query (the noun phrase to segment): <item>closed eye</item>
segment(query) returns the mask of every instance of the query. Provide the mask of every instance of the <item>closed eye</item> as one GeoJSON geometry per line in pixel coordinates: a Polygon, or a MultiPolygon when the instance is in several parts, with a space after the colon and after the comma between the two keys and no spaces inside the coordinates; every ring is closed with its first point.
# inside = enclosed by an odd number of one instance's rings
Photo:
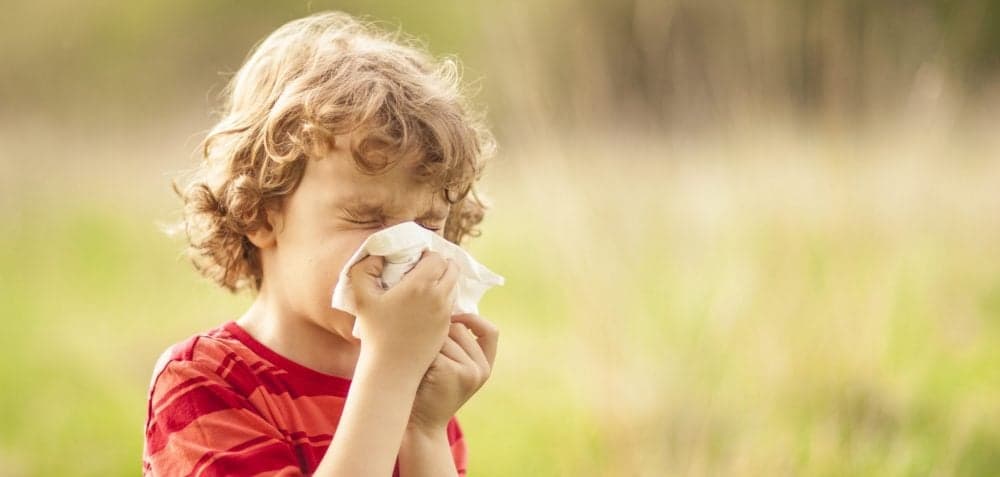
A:
{"type": "MultiPolygon", "coordinates": [[[[361,221],[350,219],[343,219],[348,222],[359,225],[375,227],[379,227],[383,225],[383,222],[379,220],[373,220],[361,221]]],[[[431,231],[436,232],[440,231],[442,227],[433,227],[423,224],[419,224],[423,227],[431,231]]]]}
{"type": "Polygon", "coordinates": [[[378,226],[382,224],[382,221],[377,220],[373,220],[361,221],[350,219],[343,219],[346,221],[353,224],[361,225],[365,225],[378,226]]]}

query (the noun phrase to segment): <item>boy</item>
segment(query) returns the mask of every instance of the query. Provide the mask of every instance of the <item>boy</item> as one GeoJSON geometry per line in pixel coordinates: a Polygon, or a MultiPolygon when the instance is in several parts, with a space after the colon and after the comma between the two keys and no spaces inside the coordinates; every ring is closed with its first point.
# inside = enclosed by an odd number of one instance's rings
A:
{"type": "Polygon", "coordinates": [[[384,291],[378,283],[384,259],[372,255],[351,268],[349,276],[359,310],[356,317],[329,306],[339,271],[369,234],[410,219],[456,243],[473,234],[485,211],[472,187],[494,147],[491,137],[461,96],[454,62],[438,62],[421,51],[342,13],[321,13],[285,24],[258,45],[231,81],[222,118],[204,140],[205,159],[187,188],[176,188],[185,203],[184,227],[190,243],[189,253],[198,271],[231,291],[248,289],[257,295],[243,316],[170,347],[156,364],[150,389],[143,459],[145,475],[465,476],[466,446],[454,414],[485,382],[494,363],[498,334],[495,325],[474,314],[450,316],[458,266],[429,251],[398,285],[384,291]],[[361,320],[363,341],[351,336],[354,320],[361,320]]]}

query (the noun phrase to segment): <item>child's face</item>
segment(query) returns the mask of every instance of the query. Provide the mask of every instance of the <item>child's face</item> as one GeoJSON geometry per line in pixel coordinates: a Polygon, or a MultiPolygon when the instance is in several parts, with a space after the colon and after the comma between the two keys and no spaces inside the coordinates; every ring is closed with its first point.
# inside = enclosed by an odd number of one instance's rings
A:
{"type": "Polygon", "coordinates": [[[270,298],[276,300],[281,313],[295,315],[288,318],[306,319],[353,340],[351,332],[355,317],[345,312],[331,308],[330,301],[342,267],[369,235],[386,227],[411,220],[442,235],[450,207],[439,191],[416,180],[412,170],[415,160],[400,161],[389,170],[377,175],[368,175],[358,170],[345,145],[348,138],[337,137],[338,148],[322,159],[308,159],[299,187],[284,202],[281,210],[276,216],[273,245],[261,249],[265,288],[270,298]]]}

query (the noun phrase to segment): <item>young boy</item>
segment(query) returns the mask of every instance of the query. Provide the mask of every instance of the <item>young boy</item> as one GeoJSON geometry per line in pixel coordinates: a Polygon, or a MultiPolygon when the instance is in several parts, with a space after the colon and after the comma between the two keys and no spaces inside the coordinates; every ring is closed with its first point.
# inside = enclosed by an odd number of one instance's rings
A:
{"type": "Polygon", "coordinates": [[[185,204],[184,225],[194,266],[203,274],[229,290],[249,289],[256,299],[243,316],[170,347],[156,364],[150,389],[143,459],[144,475],[417,476],[466,475],[466,445],[454,414],[488,379],[496,352],[498,329],[486,319],[470,314],[451,316],[458,266],[429,251],[398,285],[384,291],[378,282],[384,259],[372,255],[351,268],[349,276],[359,310],[356,317],[329,306],[341,267],[368,236],[381,229],[410,219],[458,244],[481,220],[485,209],[472,188],[494,148],[491,136],[462,98],[455,63],[438,61],[404,41],[340,13],[322,13],[287,23],[258,45],[229,84],[223,117],[204,140],[204,161],[187,187],[177,189],[185,204]],[[363,342],[351,335],[355,320],[361,320],[363,342]]]}

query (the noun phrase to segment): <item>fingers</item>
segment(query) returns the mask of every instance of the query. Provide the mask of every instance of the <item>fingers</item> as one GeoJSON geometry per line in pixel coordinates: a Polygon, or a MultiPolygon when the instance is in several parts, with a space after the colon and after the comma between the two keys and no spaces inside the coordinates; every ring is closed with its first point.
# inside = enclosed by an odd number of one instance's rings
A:
{"type": "Polygon", "coordinates": [[[449,335],[444,342],[441,350],[441,354],[453,361],[459,364],[475,365],[474,361],[469,357],[458,343],[449,335]]]}
{"type": "Polygon", "coordinates": [[[448,258],[446,268],[443,274],[437,282],[436,286],[446,289],[450,289],[454,287],[459,277],[459,266],[449,259],[448,258]]]}
{"type": "Polygon", "coordinates": [[[380,277],[384,263],[384,257],[372,255],[369,255],[360,260],[351,267],[348,272],[348,277],[354,277],[355,275],[362,274],[375,277],[380,277]]]}
{"type": "Polygon", "coordinates": [[[497,327],[491,322],[475,314],[468,313],[452,316],[452,322],[464,324],[478,338],[478,344],[486,358],[491,368],[495,361],[499,331],[497,327]]]}
{"type": "Polygon", "coordinates": [[[452,323],[449,335],[461,348],[468,357],[485,373],[491,372],[491,365],[473,334],[464,324],[458,323],[452,323]]]}
{"type": "Polygon", "coordinates": [[[448,262],[441,254],[426,249],[422,254],[420,259],[413,269],[404,276],[400,283],[413,280],[433,283],[442,278],[448,267],[448,262]]]}
{"type": "Polygon", "coordinates": [[[361,295],[366,296],[370,294],[372,290],[381,289],[381,283],[380,279],[382,270],[384,265],[384,257],[369,255],[352,266],[348,272],[348,276],[350,283],[356,294],[360,293],[361,295]]]}

